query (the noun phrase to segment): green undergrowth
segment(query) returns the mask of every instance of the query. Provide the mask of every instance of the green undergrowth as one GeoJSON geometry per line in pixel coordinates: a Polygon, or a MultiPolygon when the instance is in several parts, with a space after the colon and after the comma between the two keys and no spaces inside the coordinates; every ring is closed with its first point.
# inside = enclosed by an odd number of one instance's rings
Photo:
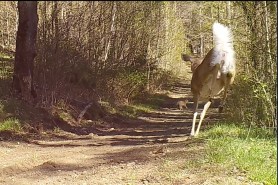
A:
{"type": "Polygon", "coordinates": [[[120,106],[121,107],[116,108],[118,112],[120,115],[129,117],[134,118],[143,114],[152,112],[156,110],[165,102],[168,97],[167,95],[161,94],[146,94],[146,93],[141,96],[142,97],[137,97],[132,104],[120,106]]]}
{"type": "Polygon", "coordinates": [[[0,131],[21,131],[22,129],[22,127],[18,119],[14,118],[9,118],[1,122],[0,123],[0,131]]]}
{"type": "Polygon", "coordinates": [[[2,100],[0,96],[0,132],[2,131],[23,132],[28,132],[30,128],[35,127],[39,124],[43,124],[48,126],[52,123],[50,117],[52,115],[45,110],[41,108],[37,108],[32,105],[31,105],[19,100],[9,98],[3,99],[2,100]]]}
{"type": "Polygon", "coordinates": [[[13,56],[2,52],[0,50],[0,60],[3,61],[8,61],[13,59],[13,56]]]}
{"type": "Polygon", "coordinates": [[[154,94],[156,93],[152,94],[146,93],[142,95],[141,96],[136,98],[135,101],[135,103],[139,104],[143,104],[154,109],[156,109],[165,102],[168,97],[166,94],[154,94]]]}
{"type": "Polygon", "coordinates": [[[127,105],[121,106],[116,109],[116,112],[122,116],[133,118],[135,118],[140,115],[146,113],[148,113],[154,110],[155,109],[151,106],[150,106],[143,104],[130,104],[132,105],[127,105]]]}
{"type": "Polygon", "coordinates": [[[248,178],[253,181],[260,182],[267,185],[272,185],[277,184],[277,146],[276,144],[277,140],[272,130],[260,128],[248,128],[241,126],[224,124],[222,125],[218,125],[202,133],[201,137],[207,139],[207,149],[206,158],[209,163],[214,164],[219,164],[224,167],[228,171],[234,168],[238,168],[241,172],[245,173],[248,178]]]}

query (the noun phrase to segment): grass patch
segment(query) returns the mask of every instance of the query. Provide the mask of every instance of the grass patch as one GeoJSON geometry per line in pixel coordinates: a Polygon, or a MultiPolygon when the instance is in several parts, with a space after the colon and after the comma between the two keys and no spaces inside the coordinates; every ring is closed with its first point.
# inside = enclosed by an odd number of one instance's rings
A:
{"type": "Polygon", "coordinates": [[[155,109],[156,109],[165,102],[168,97],[166,94],[153,94],[145,93],[144,95],[136,98],[135,101],[135,102],[139,104],[143,104],[147,105],[152,108],[155,109]]]}
{"type": "Polygon", "coordinates": [[[0,52],[0,60],[3,61],[8,61],[13,59],[14,57],[10,55],[0,52]]]}
{"type": "Polygon", "coordinates": [[[198,159],[197,161],[194,157],[193,159],[188,159],[188,161],[184,164],[184,168],[187,169],[195,169],[199,168],[203,166],[205,162],[203,159],[198,159]]]}
{"type": "Polygon", "coordinates": [[[155,110],[159,109],[160,106],[165,102],[168,97],[166,94],[153,94],[145,93],[144,95],[136,98],[133,104],[122,106],[121,106],[119,110],[121,115],[134,118],[140,115],[145,113],[149,113],[155,110]]]}
{"type": "Polygon", "coordinates": [[[123,116],[134,118],[135,118],[141,114],[150,112],[155,109],[151,106],[142,104],[134,104],[132,105],[128,105],[122,106],[118,108],[118,113],[123,116]]]}
{"type": "Polygon", "coordinates": [[[67,122],[71,122],[75,120],[74,119],[70,113],[62,111],[59,111],[58,114],[60,118],[67,122]]]}
{"type": "Polygon", "coordinates": [[[3,122],[0,123],[0,131],[21,131],[22,129],[21,125],[18,119],[12,118],[8,118],[8,119],[3,121],[3,122]]]}
{"type": "Polygon", "coordinates": [[[242,126],[232,125],[218,125],[203,133],[201,136],[207,139],[207,154],[206,156],[209,163],[217,163],[223,165],[228,171],[235,167],[246,174],[247,177],[254,181],[261,182],[267,185],[277,184],[277,153],[276,138],[272,132],[267,129],[257,128],[253,128],[249,129],[242,126]]]}

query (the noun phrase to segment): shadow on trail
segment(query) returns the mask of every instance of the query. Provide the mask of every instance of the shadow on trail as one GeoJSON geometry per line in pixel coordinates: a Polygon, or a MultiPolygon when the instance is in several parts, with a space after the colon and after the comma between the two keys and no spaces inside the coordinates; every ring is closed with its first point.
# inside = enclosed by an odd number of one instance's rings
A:
{"type": "MultiPolygon", "coordinates": [[[[197,147],[202,145],[203,141],[197,138],[191,139],[189,137],[192,121],[192,111],[190,105],[192,102],[190,94],[190,89],[188,84],[175,84],[167,95],[159,95],[153,99],[160,102],[160,107],[156,110],[152,112],[142,114],[135,119],[118,116],[108,116],[103,119],[101,124],[88,126],[80,126],[71,124],[57,116],[53,116],[48,121],[48,126],[58,128],[59,132],[52,131],[41,138],[27,138],[26,141],[41,147],[51,147],[50,150],[57,147],[58,151],[64,152],[62,148],[65,148],[65,155],[70,154],[69,158],[65,157],[66,160],[54,159],[47,159],[35,167],[19,168],[13,166],[2,169],[6,174],[14,175],[16,173],[37,173],[38,171],[47,177],[55,175],[65,171],[82,171],[93,168],[97,169],[103,164],[111,165],[116,164],[122,165],[120,169],[128,167],[143,164],[151,161],[155,163],[158,158],[165,156],[174,158],[174,160],[187,158],[197,158],[202,151],[202,147],[197,147]],[[177,101],[185,99],[189,99],[188,108],[180,111],[176,105],[177,101]],[[75,159],[76,152],[84,154],[75,159]],[[83,155],[88,156],[85,159],[83,155]],[[178,96],[170,96],[172,94],[178,96]]],[[[217,109],[212,107],[208,112],[201,129],[204,129],[221,118],[221,115],[217,113],[217,109]]],[[[6,111],[13,112],[12,108],[15,107],[20,110],[27,109],[23,105],[15,104],[18,106],[9,107],[5,104],[6,111]]],[[[39,116],[42,120],[35,120],[38,122],[45,120],[50,116],[46,112],[39,116]]],[[[26,119],[32,116],[26,114],[26,119]]],[[[37,115],[33,115],[33,117],[37,119],[37,115]]]]}
{"type": "MultiPolygon", "coordinates": [[[[192,121],[192,99],[187,95],[183,97],[184,94],[190,94],[190,85],[177,83],[171,88],[170,93],[179,96],[175,97],[157,95],[160,97],[164,97],[164,101],[160,100],[161,104],[159,109],[153,112],[148,113],[144,113],[135,119],[128,118],[117,116],[105,118],[105,123],[97,126],[83,127],[79,127],[70,125],[61,119],[57,118],[55,119],[56,125],[66,134],[62,135],[53,135],[52,142],[47,142],[35,143],[45,147],[76,146],[99,146],[106,145],[117,146],[124,145],[135,146],[149,144],[155,144],[168,143],[171,139],[188,137],[190,133],[192,121]],[[188,99],[188,109],[183,110],[179,110],[176,104],[178,100],[183,100],[188,99]],[[65,142],[60,142],[61,140],[65,140],[65,142]]],[[[202,125],[202,129],[221,119],[221,114],[218,113],[215,104],[209,110],[202,125]]],[[[202,108],[204,104],[200,104],[200,108],[202,108]]]]}
{"type": "Polygon", "coordinates": [[[124,151],[107,153],[102,156],[100,156],[100,159],[105,159],[110,162],[109,163],[109,164],[114,163],[120,163],[122,164],[127,163],[127,164],[131,162],[134,163],[141,164],[151,160],[154,161],[163,156],[167,156],[169,161],[169,157],[177,159],[177,158],[192,157],[190,158],[200,156],[202,148],[198,150],[196,147],[194,151],[190,150],[189,148],[192,146],[196,146],[201,145],[203,144],[203,140],[197,139],[192,139],[190,140],[186,140],[174,143],[172,142],[171,144],[153,145],[147,146],[143,148],[142,147],[138,147],[130,149],[124,151]],[[189,150],[185,150],[185,148],[188,148],[189,150]]]}

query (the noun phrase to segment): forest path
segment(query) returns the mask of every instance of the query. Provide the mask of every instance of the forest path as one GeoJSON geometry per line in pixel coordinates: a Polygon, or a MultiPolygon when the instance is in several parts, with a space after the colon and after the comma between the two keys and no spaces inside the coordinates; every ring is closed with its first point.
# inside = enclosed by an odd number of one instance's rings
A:
{"type": "MultiPolygon", "coordinates": [[[[205,142],[201,139],[189,137],[191,127],[192,115],[192,104],[190,90],[189,79],[181,82],[174,84],[171,89],[167,94],[168,97],[163,105],[157,110],[143,115],[132,121],[126,121],[113,128],[105,129],[90,133],[89,129],[86,135],[80,135],[60,132],[60,139],[50,140],[35,140],[30,143],[22,142],[0,142],[0,184],[13,185],[77,184],[83,185],[87,184],[108,185],[143,184],[221,184],[230,178],[222,171],[217,170],[212,164],[201,164],[204,158],[205,152],[205,142]],[[189,109],[183,110],[179,110],[176,104],[178,101],[185,98],[189,100],[188,105],[189,109]],[[197,167],[199,163],[202,167],[197,167]]],[[[214,122],[220,118],[216,108],[212,107],[208,112],[201,130],[210,122],[214,122]]],[[[240,182],[235,178],[231,178],[231,184],[237,184],[240,182]]]]}

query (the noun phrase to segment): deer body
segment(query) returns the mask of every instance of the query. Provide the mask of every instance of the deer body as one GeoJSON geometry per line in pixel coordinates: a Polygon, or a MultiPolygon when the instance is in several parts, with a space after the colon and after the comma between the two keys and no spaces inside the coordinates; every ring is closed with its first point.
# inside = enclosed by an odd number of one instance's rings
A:
{"type": "Polygon", "coordinates": [[[199,132],[201,125],[207,110],[209,107],[213,98],[224,90],[224,94],[219,110],[221,112],[225,103],[229,86],[233,83],[235,75],[235,65],[234,52],[232,44],[232,35],[230,29],[218,23],[214,23],[213,28],[213,34],[215,45],[215,47],[211,49],[205,57],[201,63],[197,60],[193,61],[188,55],[182,55],[183,60],[187,61],[191,61],[191,69],[193,73],[191,81],[191,89],[193,96],[193,101],[194,103],[193,107],[194,111],[193,118],[191,134],[193,136],[197,136],[199,132]],[[200,100],[207,101],[201,114],[199,124],[197,129],[195,133],[195,124],[197,116],[198,103],[200,100]]]}

